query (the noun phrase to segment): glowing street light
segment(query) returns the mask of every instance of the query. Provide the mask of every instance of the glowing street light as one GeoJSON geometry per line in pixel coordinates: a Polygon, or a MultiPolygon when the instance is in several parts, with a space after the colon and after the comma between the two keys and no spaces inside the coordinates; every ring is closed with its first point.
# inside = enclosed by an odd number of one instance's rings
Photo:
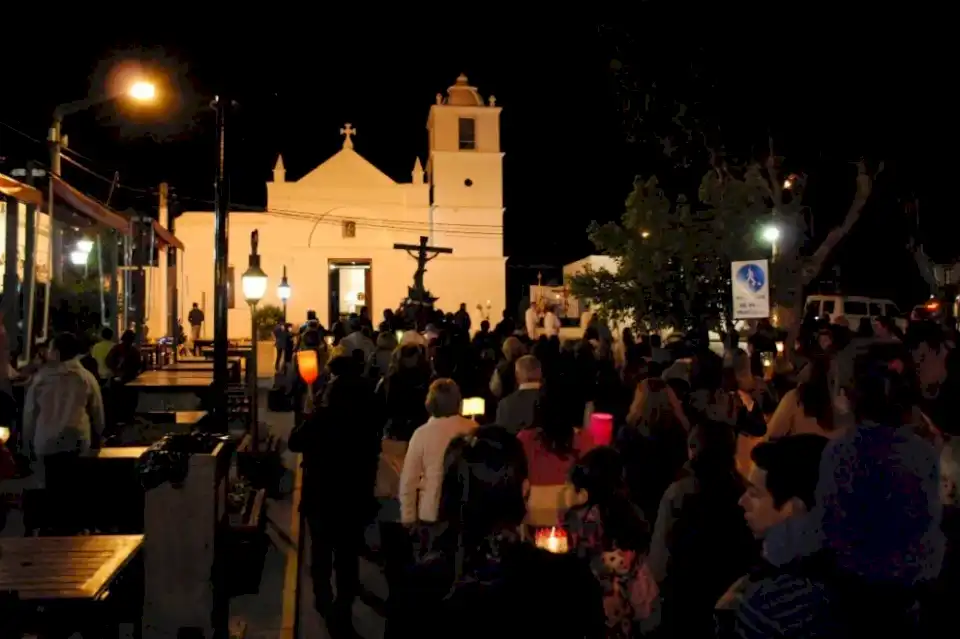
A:
{"type": "Polygon", "coordinates": [[[291,295],[291,288],[288,281],[286,271],[286,267],[284,264],[282,277],[277,290],[277,294],[283,305],[283,316],[284,322],[286,322],[287,316],[287,303],[291,295]]]}
{"type": "Polygon", "coordinates": [[[268,284],[268,278],[265,272],[260,268],[260,256],[257,251],[259,240],[259,232],[255,229],[251,234],[251,252],[249,256],[249,268],[242,274],[241,283],[244,297],[250,307],[251,315],[251,354],[248,364],[251,383],[250,413],[252,417],[250,424],[254,451],[258,450],[259,444],[259,428],[257,386],[257,347],[258,343],[256,307],[265,295],[268,284]]]}
{"type": "Polygon", "coordinates": [[[84,253],[89,254],[93,250],[94,244],[93,240],[86,239],[82,239],[77,242],[76,246],[76,250],[84,253]]]}
{"type": "Polygon", "coordinates": [[[644,239],[648,239],[650,236],[651,235],[649,231],[647,230],[643,230],[641,233],[641,238],[644,239]]]}
{"type": "Polygon", "coordinates": [[[778,242],[781,236],[781,231],[776,225],[770,224],[763,228],[762,233],[762,238],[771,245],[771,263],[776,261],[778,253],[778,242]]]}
{"type": "Polygon", "coordinates": [[[79,266],[86,266],[89,256],[89,251],[75,250],[70,253],[70,260],[72,265],[79,266]]]}
{"type": "Polygon", "coordinates": [[[140,102],[149,102],[154,100],[157,94],[156,87],[153,83],[142,80],[133,83],[128,90],[128,95],[133,99],[140,102]]]}

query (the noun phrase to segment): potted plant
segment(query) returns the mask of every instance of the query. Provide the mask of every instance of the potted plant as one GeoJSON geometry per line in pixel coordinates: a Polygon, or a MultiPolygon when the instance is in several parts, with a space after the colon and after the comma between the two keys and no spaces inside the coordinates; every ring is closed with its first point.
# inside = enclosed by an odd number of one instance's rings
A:
{"type": "Polygon", "coordinates": [[[256,346],[257,365],[259,377],[263,377],[271,375],[274,369],[275,351],[273,332],[277,325],[282,322],[284,317],[282,309],[277,306],[266,304],[257,307],[254,316],[254,324],[256,328],[256,346]]]}

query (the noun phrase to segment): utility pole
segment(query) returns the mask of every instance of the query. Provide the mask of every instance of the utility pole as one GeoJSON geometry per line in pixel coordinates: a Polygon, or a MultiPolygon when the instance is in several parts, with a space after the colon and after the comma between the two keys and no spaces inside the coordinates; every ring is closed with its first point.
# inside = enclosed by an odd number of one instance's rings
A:
{"type": "MultiPolygon", "coordinates": [[[[178,297],[177,264],[177,247],[168,244],[167,251],[166,292],[168,318],[168,332],[174,339],[173,362],[178,361],[179,353],[179,339],[180,333],[178,297]]],[[[164,183],[162,187],[166,196],[166,227],[173,235],[175,230],[175,219],[178,212],[175,192],[164,183]]]]}
{"type": "Polygon", "coordinates": [[[49,218],[48,239],[48,278],[44,299],[44,308],[42,332],[43,338],[47,337],[50,324],[50,311],[53,285],[54,281],[61,282],[63,277],[62,268],[62,231],[55,218],[55,180],[62,179],[61,159],[62,149],[66,141],[62,133],[62,123],[63,115],[58,108],[54,112],[53,122],[49,133],[50,153],[50,170],[48,176],[48,201],[47,205],[49,218]]]}
{"type": "MultiPolygon", "coordinates": [[[[227,429],[227,400],[228,372],[227,368],[228,332],[227,276],[228,272],[228,196],[225,157],[225,128],[230,101],[229,97],[222,95],[215,97],[217,154],[214,211],[215,215],[214,328],[214,379],[215,417],[218,426],[225,433],[227,429]]],[[[254,354],[257,345],[254,341],[254,354]]]]}
{"type": "MultiPolygon", "coordinates": [[[[24,273],[22,286],[24,311],[22,361],[27,364],[31,361],[34,344],[34,319],[36,303],[37,245],[37,214],[36,207],[28,204],[26,213],[25,230],[24,273]]],[[[26,170],[25,177],[27,185],[34,186],[36,179],[44,174],[42,170],[36,169],[34,161],[28,161],[26,170]]],[[[50,227],[52,230],[52,206],[48,201],[48,211],[50,219],[50,227]]],[[[48,286],[50,275],[50,267],[48,263],[48,286]]]]}
{"type": "MultiPolygon", "coordinates": [[[[16,350],[18,342],[19,298],[18,291],[18,267],[19,263],[18,246],[20,203],[18,199],[12,195],[4,196],[6,217],[5,232],[3,291],[2,303],[0,305],[3,315],[3,322],[8,338],[8,345],[11,350],[16,350]]],[[[4,354],[9,362],[10,351],[4,354]]]]}

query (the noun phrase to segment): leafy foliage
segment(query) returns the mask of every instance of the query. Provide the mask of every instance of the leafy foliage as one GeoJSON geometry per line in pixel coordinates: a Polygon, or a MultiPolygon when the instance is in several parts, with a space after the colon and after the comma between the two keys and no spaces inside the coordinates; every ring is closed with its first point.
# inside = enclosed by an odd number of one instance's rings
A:
{"type": "MultiPolygon", "coordinates": [[[[770,184],[780,179],[775,172],[767,174],[759,164],[753,163],[734,170],[722,163],[703,174],[695,199],[682,192],[670,197],[660,185],[656,177],[636,180],[620,222],[591,226],[588,232],[599,252],[614,258],[618,266],[617,272],[588,270],[570,280],[574,295],[592,300],[604,314],[621,321],[626,320],[655,330],[665,326],[688,328],[704,323],[710,327],[719,327],[723,320],[730,319],[730,265],[733,260],[769,258],[771,246],[760,238],[763,227],[774,223],[781,232],[781,244],[794,242],[803,235],[803,219],[798,197],[796,206],[774,206],[775,196],[770,184]]],[[[794,251],[777,261],[777,272],[789,273],[797,270],[794,251]]]]}
{"type": "Polygon", "coordinates": [[[257,306],[254,316],[254,321],[257,328],[257,337],[259,341],[271,339],[273,331],[277,324],[283,321],[283,310],[275,305],[268,305],[257,306]]]}

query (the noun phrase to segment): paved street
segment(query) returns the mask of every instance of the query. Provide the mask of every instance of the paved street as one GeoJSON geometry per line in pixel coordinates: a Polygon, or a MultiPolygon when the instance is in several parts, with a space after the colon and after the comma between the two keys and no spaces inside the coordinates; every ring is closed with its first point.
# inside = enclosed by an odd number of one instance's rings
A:
{"type": "MultiPolygon", "coordinates": [[[[247,637],[259,639],[277,638],[281,623],[286,554],[289,547],[287,539],[292,519],[291,501],[289,497],[282,500],[270,500],[268,507],[270,545],[266,559],[260,593],[237,598],[231,602],[231,617],[243,619],[247,624],[247,637]]],[[[359,635],[365,639],[383,637],[385,621],[381,613],[387,590],[382,571],[372,562],[362,558],[360,571],[363,593],[354,608],[354,623],[359,635]]],[[[313,608],[312,585],[309,574],[309,540],[308,538],[301,578],[301,637],[323,639],[329,636],[323,620],[313,608]]],[[[261,391],[261,421],[267,424],[271,433],[286,439],[292,427],[293,413],[273,413],[266,411],[266,395],[261,391]]],[[[292,471],[294,455],[288,452],[283,455],[286,466],[292,471]]],[[[376,528],[372,525],[368,531],[368,543],[376,544],[376,528]]]]}

